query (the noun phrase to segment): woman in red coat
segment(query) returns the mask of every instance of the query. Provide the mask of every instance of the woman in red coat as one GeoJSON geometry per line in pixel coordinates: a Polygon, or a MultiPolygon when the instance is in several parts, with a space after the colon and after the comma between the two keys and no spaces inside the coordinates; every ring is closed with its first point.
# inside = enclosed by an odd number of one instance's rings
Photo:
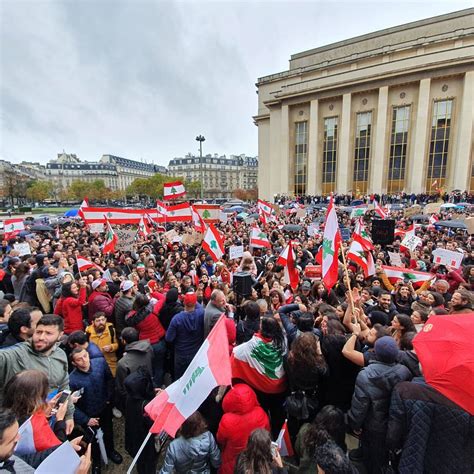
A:
{"type": "Polygon", "coordinates": [[[270,425],[268,417],[264,410],[260,407],[255,393],[252,388],[245,384],[236,384],[224,397],[222,406],[224,414],[220,422],[217,434],[217,440],[222,452],[222,463],[218,474],[233,474],[237,456],[246,448],[248,439],[252,431],[258,428],[270,430],[270,425]]]}
{"type": "Polygon", "coordinates": [[[74,282],[67,283],[62,286],[61,296],[56,304],[54,310],[54,314],[62,316],[64,320],[64,333],[68,335],[77,330],[84,330],[82,307],[86,302],[87,293],[86,292],[86,282],[84,278],[81,278],[78,283],[74,282]]]}

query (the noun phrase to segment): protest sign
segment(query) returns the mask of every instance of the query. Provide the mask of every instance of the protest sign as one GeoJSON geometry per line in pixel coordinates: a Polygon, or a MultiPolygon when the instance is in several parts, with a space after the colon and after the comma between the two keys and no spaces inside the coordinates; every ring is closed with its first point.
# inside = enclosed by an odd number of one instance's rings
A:
{"type": "Polygon", "coordinates": [[[464,222],[466,226],[468,234],[472,235],[473,233],[474,235],[474,217],[467,217],[464,222]]]}
{"type": "Polygon", "coordinates": [[[184,245],[193,245],[194,243],[194,239],[191,233],[185,233],[182,237],[181,243],[184,245]]]}
{"type": "Polygon", "coordinates": [[[58,447],[48,456],[47,456],[34,472],[37,474],[74,474],[79,466],[80,464],[80,458],[70,443],[67,441],[58,447]]]}
{"type": "Polygon", "coordinates": [[[404,267],[405,266],[402,261],[401,256],[399,253],[393,252],[388,251],[389,259],[390,257],[390,262],[392,266],[400,267],[404,267]]]}
{"type": "Polygon", "coordinates": [[[350,217],[351,219],[364,216],[367,211],[367,207],[358,207],[352,209],[350,217]]]}
{"type": "Polygon", "coordinates": [[[409,218],[417,214],[420,214],[421,212],[421,206],[416,204],[412,206],[404,209],[404,216],[405,218],[409,218]]]}
{"type": "Polygon", "coordinates": [[[343,241],[346,241],[350,240],[351,236],[351,233],[349,228],[344,227],[340,227],[340,231],[341,237],[343,241]]]}
{"type": "Polygon", "coordinates": [[[27,255],[31,255],[31,250],[30,246],[28,242],[24,242],[26,243],[18,243],[14,244],[14,249],[18,251],[19,253],[19,257],[25,256],[27,255]]]}
{"type": "Polygon", "coordinates": [[[300,219],[304,219],[306,217],[307,213],[305,209],[300,209],[302,208],[298,209],[296,213],[296,217],[300,219]]]}
{"type": "Polygon", "coordinates": [[[372,221],[372,227],[371,232],[372,236],[372,240],[374,244],[388,245],[392,244],[394,239],[395,225],[395,220],[391,219],[378,219],[372,221]]]}
{"type": "Polygon", "coordinates": [[[89,225],[89,231],[91,234],[98,233],[103,233],[104,231],[104,224],[102,223],[92,223],[90,224],[89,225]]]}
{"type": "Polygon", "coordinates": [[[405,247],[411,251],[413,251],[422,243],[422,239],[419,237],[413,234],[407,234],[401,243],[402,246],[405,247]]]}
{"type": "Polygon", "coordinates": [[[178,235],[180,235],[173,229],[171,230],[166,232],[161,236],[169,242],[172,242],[174,237],[178,235]]]}
{"type": "Polygon", "coordinates": [[[130,250],[134,243],[136,235],[136,231],[129,229],[123,229],[115,228],[114,231],[117,236],[118,240],[116,247],[117,250],[126,251],[130,250]]]}
{"type": "Polygon", "coordinates": [[[304,272],[304,276],[308,278],[313,279],[321,278],[322,272],[321,267],[322,269],[321,265],[307,265],[305,268],[304,272]]]}
{"type": "Polygon", "coordinates": [[[458,252],[456,251],[452,251],[440,248],[436,248],[433,252],[432,251],[434,260],[433,260],[436,265],[441,265],[450,266],[456,268],[460,268],[463,257],[463,253],[458,252]]]}
{"type": "Polygon", "coordinates": [[[242,246],[233,246],[229,247],[229,259],[237,259],[242,257],[243,255],[244,247],[242,246]]]}
{"type": "Polygon", "coordinates": [[[427,203],[423,209],[423,214],[436,214],[440,212],[442,203],[441,202],[437,203],[427,203]]]}

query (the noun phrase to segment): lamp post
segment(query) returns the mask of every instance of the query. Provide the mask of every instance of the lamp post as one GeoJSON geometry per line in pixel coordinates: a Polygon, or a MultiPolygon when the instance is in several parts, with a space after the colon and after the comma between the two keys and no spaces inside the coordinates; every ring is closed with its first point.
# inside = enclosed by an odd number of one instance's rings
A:
{"type": "Polygon", "coordinates": [[[201,182],[200,193],[201,203],[203,200],[203,172],[202,153],[202,144],[205,140],[205,137],[201,135],[198,135],[195,140],[199,142],[200,150],[200,178],[201,182]]]}

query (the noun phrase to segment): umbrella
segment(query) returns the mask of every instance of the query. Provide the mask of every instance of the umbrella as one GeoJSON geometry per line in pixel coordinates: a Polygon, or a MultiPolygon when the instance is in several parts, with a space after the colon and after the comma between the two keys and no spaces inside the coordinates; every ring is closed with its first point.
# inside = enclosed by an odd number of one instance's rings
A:
{"type": "Polygon", "coordinates": [[[242,212],[240,213],[235,217],[239,220],[243,220],[249,216],[249,214],[245,212],[242,212]]]}
{"type": "Polygon", "coordinates": [[[33,225],[30,229],[30,231],[35,232],[54,232],[54,228],[50,226],[46,225],[33,225]]]}
{"type": "Polygon", "coordinates": [[[234,206],[223,209],[223,211],[227,213],[238,212],[242,212],[246,209],[242,206],[237,205],[235,206],[234,206]]]}
{"type": "Polygon", "coordinates": [[[444,221],[440,221],[436,222],[435,226],[441,226],[450,228],[454,228],[467,229],[466,225],[463,221],[459,220],[446,220],[444,221]]]}
{"type": "Polygon", "coordinates": [[[472,341],[474,337],[474,313],[433,316],[428,319],[421,332],[414,338],[413,343],[419,360],[421,364],[426,382],[472,415],[474,415],[474,352],[472,348],[472,341]]]}
{"type": "Polygon", "coordinates": [[[257,213],[253,213],[249,215],[248,214],[248,218],[258,219],[259,218],[259,214],[257,213]]]}
{"type": "Polygon", "coordinates": [[[440,207],[444,209],[453,208],[457,207],[456,206],[455,204],[449,203],[444,203],[446,204],[442,204],[440,207]]]}
{"type": "Polygon", "coordinates": [[[302,226],[301,225],[293,224],[287,224],[282,227],[282,230],[290,232],[300,232],[302,228],[302,226]]]}
{"type": "Polygon", "coordinates": [[[411,215],[410,220],[415,221],[428,221],[430,217],[429,215],[419,214],[413,216],[412,217],[411,215]]]}
{"type": "Polygon", "coordinates": [[[67,211],[64,214],[65,217],[74,217],[78,215],[79,209],[71,209],[67,211]]]}
{"type": "Polygon", "coordinates": [[[357,206],[365,204],[363,200],[355,200],[350,203],[350,206],[357,206]]]}

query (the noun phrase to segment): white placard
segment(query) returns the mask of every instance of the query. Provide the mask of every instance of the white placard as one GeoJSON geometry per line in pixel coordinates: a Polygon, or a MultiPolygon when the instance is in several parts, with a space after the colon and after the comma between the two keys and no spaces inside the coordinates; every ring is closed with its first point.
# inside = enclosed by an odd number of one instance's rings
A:
{"type": "Polygon", "coordinates": [[[179,243],[181,242],[183,237],[181,235],[177,235],[173,237],[172,242],[173,243],[179,243]]]}
{"type": "Polygon", "coordinates": [[[221,223],[227,223],[228,219],[228,217],[227,213],[226,213],[221,210],[220,212],[219,219],[221,223]]]}
{"type": "Polygon", "coordinates": [[[419,237],[413,234],[407,234],[401,243],[401,245],[407,248],[411,251],[413,251],[422,243],[422,239],[419,237]]]}
{"type": "Polygon", "coordinates": [[[453,267],[457,269],[460,268],[463,257],[462,253],[456,251],[452,251],[440,248],[436,248],[432,253],[434,258],[433,260],[436,265],[443,265],[453,267]]]}
{"type": "Polygon", "coordinates": [[[30,246],[28,242],[24,242],[26,243],[18,243],[14,244],[14,249],[18,251],[19,251],[19,255],[20,257],[28,255],[31,255],[31,250],[30,246]]]}
{"type": "Polygon", "coordinates": [[[35,474],[74,474],[80,464],[80,458],[70,443],[66,441],[49,455],[38,467],[35,471],[35,474]]]}
{"type": "Polygon", "coordinates": [[[123,229],[115,228],[114,231],[117,236],[118,240],[116,247],[117,250],[126,251],[130,251],[133,246],[135,240],[136,234],[136,230],[127,229],[123,229]]]}
{"type": "Polygon", "coordinates": [[[388,251],[389,256],[391,265],[398,267],[403,267],[405,266],[402,261],[401,256],[399,253],[393,252],[388,251]]]}
{"type": "Polygon", "coordinates": [[[90,224],[89,225],[89,232],[92,234],[99,233],[103,233],[104,231],[104,224],[102,223],[92,223],[90,224]]]}
{"type": "Polygon", "coordinates": [[[233,246],[229,247],[229,257],[231,260],[240,258],[243,256],[244,248],[243,246],[233,246]]]}

